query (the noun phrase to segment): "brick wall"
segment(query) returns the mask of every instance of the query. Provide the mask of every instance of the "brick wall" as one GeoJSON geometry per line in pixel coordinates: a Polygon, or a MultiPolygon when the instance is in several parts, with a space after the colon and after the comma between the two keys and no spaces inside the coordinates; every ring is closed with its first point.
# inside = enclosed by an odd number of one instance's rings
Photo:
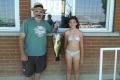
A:
{"type": "MultiPolygon", "coordinates": [[[[87,74],[92,73],[98,73],[99,67],[98,68],[99,60],[99,48],[104,47],[119,47],[120,45],[120,37],[106,36],[107,37],[99,36],[100,37],[92,36],[85,36],[84,39],[84,48],[85,52],[84,57],[84,64],[81,65],[80,68],[81,73],[87,74]]],[[[0,36],[0,76],[5,75],[3,76],[14,75],[21,75],[21,70],[20,55],[18,43],[18,36],[0,36]]],[[[51,37],[49,37],[48,40],[49,40],[48,44],[47,63],[48,66],[45,71],[47,73],[57,72],[61,73],[65,73],[65,61],[64,57],[63,48],[62,49],[62,55],[59,57],[61,58],[60,62],[55,62],[55,56],[53,50],[51,37]]],[[[30,0],[20,0],[20,15],[21,23],[26,17],[30,16],[30,8],[29,10],[30,4],[30,0]]],[[[119,28],[120,22],[120,7],[119,0],[116,0],[114,22],[114,32],[119,32],[120,30],[120,26],[119,28]]],[[[107,61],[104,62],[105,65],[104,68],[107,73],[111,72],[110,68],[111,69],[112,68],[111,65],[113,65],[113,62],[109,61],[113,59],[113,52],[106,52],[105,56],[107,61]]],[[[118,65],[120,62],[120,61],[118,58],[118,65]]],[[[117,56],[120,57],[120,55],[117,56]]]]}
{"type": "MultiPolygon", "coordinates": [[[[100,52],[100,48],[111,47],[119,47],[120,45],[120,37],[104,37],[100,36],[102,37],[85,37],[84,40],[84,46],[85,56],[84,54],[85,59],[84,59],[85,61],[83,65],[81,65],[82,67],[82,72],[91,73],[98,73],[99,69],[99,60],[100,52]]],[[[110,65],[113,65],[113,63],[109,64],[111,61],[113,57],[114,59],[114,55],[112,53],[114,52],[107,51],[105,55],[105,59],[109,59],[107,60],[105,60],[105,65],[108,65],[106,66],[108,67],[104,66],[104,68],[107,68],[106,71],[107,73],[112,71],[114,69],[110,69],[110,65]]],[[[119,54],[118,57],[120,56],[119,54]]],[[[118,66],[120,66],[119,64],[118,66]]]]}
{"type": "Polygon", "coordinates": [[[120,3],[119,5],[120,1],[120,0],[115,0],[116,2],[115,1],[116,5],[115,3],[115,9],[114,22],[114,31],[116,32],[120,32],[120,3]]]}
{"type": "Polygon", "coordinates": [[[0,76],[5,75],[11,75],[15,74],[15,75],[20,73],[20,69],[21,69],[20,65],[20,61],[19,58],[20,60],[19,56],[20,58],[19,54],[20,54],[18,50],[19,50],[18,45],[18,37],[2,37],[1,35],[0,40],[0,76]]]}
{"type": "Polygon", "coordinates": [[[32,0],[20,0],[20,20],[22,21],[28,17],[28,15],[29,17],[31,12],[30,7],[30,1],[32,0]]]}

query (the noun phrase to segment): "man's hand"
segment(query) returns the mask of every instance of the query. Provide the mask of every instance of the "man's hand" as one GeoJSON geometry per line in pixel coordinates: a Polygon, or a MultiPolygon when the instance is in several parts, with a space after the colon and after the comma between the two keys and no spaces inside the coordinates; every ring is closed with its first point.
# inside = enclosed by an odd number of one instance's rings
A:
{"type": "Polygon", "coordinates": [[[23,53],[22,55],[21,53],[21,61],[27,61],[28,60],[28,56],[27,55],[23,53]]]}

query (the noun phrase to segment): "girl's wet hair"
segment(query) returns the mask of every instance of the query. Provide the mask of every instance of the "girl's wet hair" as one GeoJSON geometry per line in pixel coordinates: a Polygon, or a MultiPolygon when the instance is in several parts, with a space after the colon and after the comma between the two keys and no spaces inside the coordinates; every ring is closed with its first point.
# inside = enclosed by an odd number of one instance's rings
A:
{"type": "Polygon", "coordinates": [[[76,16],[71,16],[68,20],[68,24],[71,19],[77,20],[76,21],[77,23],[76,28],[80,29],[79,28],[79,22],[76,16]]]}

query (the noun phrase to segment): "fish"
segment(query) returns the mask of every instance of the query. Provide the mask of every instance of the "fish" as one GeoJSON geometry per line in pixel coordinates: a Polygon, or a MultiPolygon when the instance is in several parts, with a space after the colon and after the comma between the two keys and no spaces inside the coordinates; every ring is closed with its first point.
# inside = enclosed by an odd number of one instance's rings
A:
{"type": "Polygon", "coordinates": [[[54,60],[59,61],[60,60],[60,56],[59,58],[61,47],[61,43],[62,35],[60,33],[57,33],[53,34],[53,41],[54,51],[56,59],[54,60]]]}

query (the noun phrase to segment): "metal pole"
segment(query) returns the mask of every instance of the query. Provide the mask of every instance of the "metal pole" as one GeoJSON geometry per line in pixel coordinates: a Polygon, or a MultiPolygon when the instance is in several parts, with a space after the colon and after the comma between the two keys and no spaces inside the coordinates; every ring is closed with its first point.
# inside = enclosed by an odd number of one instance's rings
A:
{"type": "Polygon", "coordinates": [[[103,49],[100,49],[100,60],[99,64],[100,62],[99,69],[99,80],[102,80],[102,71],[103,59],[103,49]]]}
{"type": "Polygon", "coordinates": [[[114,73],[113,80],[116,80],[116,74],[117,62],[117,50],[116,48],[115,52],[114,65],[114,73]]]}
{"type": "Polygon", "coordinates": [[[100,60],[99,65],[100,63],[99,68],[99,80],[102,80],[103,74],[102,73],[103,61],[104,56],[103,55],[104,51],[110,50],[110,51],[114,50],[115,51],[114,62],[114,69],[113,80],[116,80],[116,74],[117,62],[117,53],[118,55],[117,51],[120,50],[120,48],[100,48],[100,60]]]}

